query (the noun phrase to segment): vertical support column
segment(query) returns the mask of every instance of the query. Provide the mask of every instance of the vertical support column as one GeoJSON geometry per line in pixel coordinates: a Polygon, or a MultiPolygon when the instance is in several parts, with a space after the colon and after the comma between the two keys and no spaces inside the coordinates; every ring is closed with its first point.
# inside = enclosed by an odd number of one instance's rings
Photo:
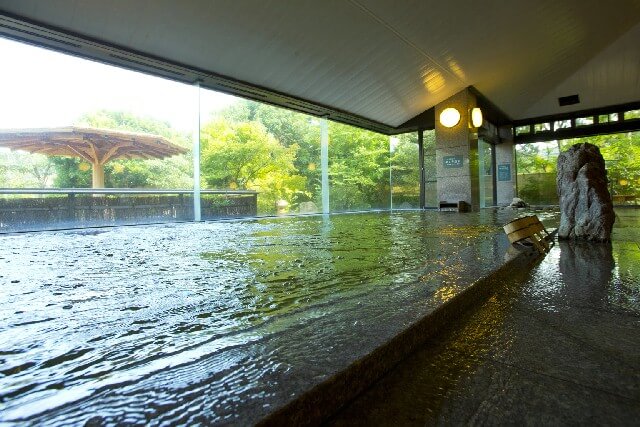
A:
{"type": "Polygon", "coordinates": [[[496,175],[497,179],[496,186],[496,201],[499,206],[505,206],[511,203],[516,194],[516,169],[515,146],[513,139],[511,126],[507,126],[499,129],[499,136],[502,143],[495,145],[496,161],[496,175]]]}
{"type": "Polygon", "coordinates": [[[193,199],[194,221],[201,221],[201,199],[200,176],[200,82],[196,81],[194,84],[195,95],[195,99],[197,107],[197,112],[195,116],[194,127],[192,136],[193,146],[193,199]]]}
{"type": "Polygon", "coordinates": [[[321,136],[321,182],[322,204],[322,214],[328,214],[330,210],[329,203],[329,189],[328,166],[328,144],[329,140],[328,135],[328,124],[327,119],[323,118],[320,122],[321,136]]]}
{"type": "Polygon", "coordinates": [[[471,194],[470,201],[473,211],[480,211],[480,174],[479,151],[479,146],[480,142],[478,138],[477,132],[470,132],[468,137],[469,145],[469,150],[468,154],[469,158],[470,189],[471,194]]]}
{"type": "Polygon", "coordinates": [[[419,207],[421,209],[425,209],[426,207],[425,190],[426,192],[426,178],[424,156],[424,130],[420,129],[418,132],[419,168],[419,188],[420,186],[419,207]]]}
{"type": "Polygon", "coordinates": [[[486,191],[486,184],[487,183],[483,182],[484,176],[484,167],[486,162],[484,149],[483,145],[486,143],[483,141],[479,141],[478,144],[477,156],[478,160],[478,191],[479,207],[482,208],[486,207],[486,200],[487,196],[486,191]]]}
{"type": "Polygon", "coordinates": [[[92,165],[92,188],[97,189],[104,188],[105,184],[104,171],[104,166],[96,161],[92,165]]]}
{"type": "Polygon", "coordinates": [[[491,167],[493,172],[492,177],[493,182],[492,183],[492,187],[493,191],[492,198],[493,202],[492,205],[497,206],[497,159],[496,146],[493,144],[491,152],[492,157],[491,162],[491,167]]]}
{"type": "Polygon", "coordinates": [[[398,136],[389,136],[389,182],[390,198],[390,202],[389,209],[393,211],[393,178],[392,169],[393,165],[392,162],[393,154],[396,148],[399,143],[398,136]]]}
{"type": "Polygon", "coordinates": [[[476,97],[466,89],[435,106],[436,164],[438,202],[444,202],[453,203],[463,201],[469,204],[473,210],[479,210],[479,190],[478,145],[477,132],[469,126],[469,112],[476,104],[476,97]],[[444,126],[440,121],[440,115],[444,109],[452,107],[456,109],[460,115],[460,121],[451,127],[444,126]]]}

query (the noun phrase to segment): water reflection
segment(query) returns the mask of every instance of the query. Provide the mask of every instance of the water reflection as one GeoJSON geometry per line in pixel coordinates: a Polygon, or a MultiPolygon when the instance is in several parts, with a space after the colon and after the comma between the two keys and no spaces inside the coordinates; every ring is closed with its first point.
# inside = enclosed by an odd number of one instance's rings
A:
{"type": "MultiPolygon", "coordinates": [[[[164,399],[171,400],[171,387],[188,388],[199,381],[208,382],[222,371],[234,371],[234,381],[260,388],[260,374],[273,363],[268,359],[257,373],[244,347],[274,334],[282,334],[316,318],[329,318],[325,331],[330,340],[332,313],[342,310],[347,318],[360,311],[360,302],[374,299],[383,314],[394,297],[393,310],[401,310],[405,287],[441,270],[447,275],[445,260],[496,231],[513,216],[512,212],[463,215],[432,212],[405,212],[323,216],[196,224],[180,224],[112,229],[101,233],[44,233],[2,237],[0,248],[0,287],[3,293],[0,315],[0,399],[5,407],[0,419],[6,421],[8,414],[38,416],[39,412],[53,410],[64,419],[60,405],[82,398],[87,404],[67,409],[79,418],[87,405],[117,405],[121,414],[134,407],[129,399],[110,403],[99,393],[141,393],[152,396],[166,386],[164,399]],[[173,377],[164,372],[183,366],[185,370],[173,377]],[[194,363],[203,363],[198,369],[186,369],[194,363]]],[[[244,387],[226,384],[230,403],[244,387]]],[[[149,396],[150,401],[134,400],[143,414],[149,404],[158,402],[149,396]]],[[[447,300],[454,289],[445,288],[437,296],[447,300]]],[[[354,340],[342,323],[346,341],[354,340]]],[[[358,325],[379,321],[363,318],[358,325]]],[[[301,341],[300,352],[304,352],[307,344],[301,341]]],[[[422,296],[437,289],[424,289],[422,296]]]]}
{"type": "Polygon", "coordinates": [[[568,301],[577,301],[584,300],[589,304],[601,304],[607,299],[607,287],[602,285],[610,282],[615,265],[611,242],[598,243],[574,241],[559,241],[560,253],[559,268],[564,287],[563,292],[568,301]]]}

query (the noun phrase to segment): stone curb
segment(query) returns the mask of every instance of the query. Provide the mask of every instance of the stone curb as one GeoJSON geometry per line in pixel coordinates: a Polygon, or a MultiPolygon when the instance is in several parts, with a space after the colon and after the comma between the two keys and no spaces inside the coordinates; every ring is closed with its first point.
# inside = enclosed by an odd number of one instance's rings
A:
{"type": "MultiPolygon", "coordinates": [[[[430,313],[407,327],[400,333],[365,356],[354,362],[345,369],[335,374],[260,420],[257,425],[264,426],[297,425],[302,426],[319,425],[368,388],[404,359],[426,343],[446,326],[460,318],[464,313],[487,300],[494,292],[496,288],[513,270],[530,267],[534,262],[542,257],[535,249],[520,246],[521,250],[510,246],[501,265],[486,275],[478,279],[465,289],[442,304],[430,313]]],[[[554,230],[550,236],[552,240],[558,230],[554,230]]]]}

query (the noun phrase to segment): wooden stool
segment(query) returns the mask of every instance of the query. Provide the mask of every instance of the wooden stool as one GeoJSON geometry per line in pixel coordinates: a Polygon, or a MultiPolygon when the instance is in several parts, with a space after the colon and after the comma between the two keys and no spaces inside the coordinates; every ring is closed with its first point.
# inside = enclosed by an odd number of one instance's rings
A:
{"type": "Polygon", "coordinates": [[[504,225],[503,228],[511,244],[512,243],[522,243],[525,241],[529,241],[537,249],[539,253],[546,253],[549,249],[550,246],[547,240],[549,234],[544,226],[540,221],[536,215],[519,218],[504,225]]]}

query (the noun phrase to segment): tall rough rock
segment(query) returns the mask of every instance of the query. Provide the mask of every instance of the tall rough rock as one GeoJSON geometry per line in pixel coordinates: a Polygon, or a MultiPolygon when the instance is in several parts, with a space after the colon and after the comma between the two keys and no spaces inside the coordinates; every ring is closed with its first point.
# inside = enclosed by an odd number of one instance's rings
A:
{"type": "Polygon", "coordinates": [[[577,239],[593,241],[609,241],[615,218],[611,197],[607,187],[607,173],[604,160],[597,146],[587,143],[575,144],[557,158],[557,189],[560,203],[561,217],[558,235],[560,239],[577,239]]]}

